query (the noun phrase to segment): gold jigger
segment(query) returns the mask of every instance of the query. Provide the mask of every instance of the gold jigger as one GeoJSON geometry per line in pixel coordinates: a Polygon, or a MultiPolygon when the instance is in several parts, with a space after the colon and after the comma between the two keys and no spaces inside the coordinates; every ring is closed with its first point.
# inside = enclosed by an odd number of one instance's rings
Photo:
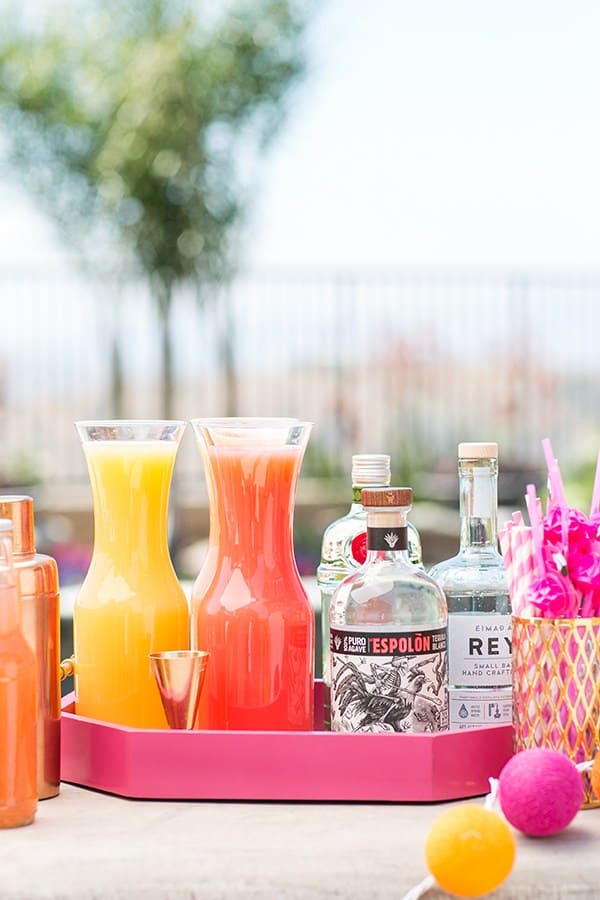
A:
{"type": "Polygon", "coordinates": [[[171,651],[154,652],[149,655],[169,727],[173,729],[193,730],[209,657],[208,651],[192,650],[175,650],[171,651]]]}

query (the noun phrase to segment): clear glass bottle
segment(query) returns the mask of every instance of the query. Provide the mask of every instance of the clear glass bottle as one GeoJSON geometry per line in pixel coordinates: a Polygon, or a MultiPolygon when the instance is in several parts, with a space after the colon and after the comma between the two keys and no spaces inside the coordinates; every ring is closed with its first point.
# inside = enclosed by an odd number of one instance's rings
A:
{"type": "Polygon", "coordinates": [[[21,609],[12,555],[12,521],[0,518],[0,828],[16,827],[29,824],[33,821],[37,806],[37,672],[35,654],[21,631],[21,609]]]}
{"type": "Polygon", "coordinates": [[[512,719],[512,622],[506,575],[502,558],[497,547],[497,494],[498,448],[496,443],[460,443],[458,449],[458,465],[460,485],[460,548],[457,555],[432,567],[429,573],[443,589],[448,603],[448,649],[450,704],[450,730],[456,730],[492,724],[510,723],[512,719]]]}
{"type": "Polygon", "coordinates": [[[412,504],[412,489],[388,487],[362,490],[362,505],[367,509],[367,557],[364,565],[340,584],[331,600],[330,625],[331,725],[333,731],[368,732],[439,732],[448,728],[447,659],[447,608],[444,594],[436,582],[409,561],[407,516],[412,504]]]}
{"type": "MultiPolygon", "coordinates": [[[[349,511],[328,526],[323,535],[320,564],[317,570],[317,585],[320,592],[321,608],[322,662],[322,677],[324,684],[324,727],[329,728],[329,608],[332,595],[341,581],[360,567],[366,560],[366,525],[367,515],[361,501],[363,488],[389,486],[391,477],[390,456],[386,454],[354,454],[352,458],[352,501],[349,511]]],[[[415,565],[422,566],[421,542],[417,529],[409,522],[408,541],[409,558],[415,565]]]]}

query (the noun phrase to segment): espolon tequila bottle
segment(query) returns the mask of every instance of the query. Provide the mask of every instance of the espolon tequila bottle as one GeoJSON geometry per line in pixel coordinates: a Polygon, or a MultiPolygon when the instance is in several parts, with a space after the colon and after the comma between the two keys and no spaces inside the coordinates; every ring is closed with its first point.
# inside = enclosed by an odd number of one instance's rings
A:
{"type": "Polygon", "coordinates": [[[461,443],[458,447],[460,491],[460,549],[457,555],[432,567],[429,573],[443,589],[448,602],[448,648],[450,707],[450,729],[455,730],[492,724],[512,722],[512,620],[506,576],[502,558],[497,548],[497,491],[498,449],[496,443],[461,443]]]}
{"type": "Polygon", "coordinates": [[[390,488],[362,489],[362,505],[367,509],[367,555],[365,564],[338,587],[331,600],[330,626],[331,724],[332,731],[367,732],[439,732],[448,728],[447,658],[447,607],[443,592],[434,580],[409,561],[407,516],[412,504],[412,489],[390,488]]]}
{"type": "MultiPolygon", "coordinates": [[[[361,501],[363,489],[370,487],[388,486],[390,482],[390,456],[386,454],[354,454],[352,458],[351,476],[352,480],[352,501],[349,511],[326,528],[322,539],[321,560],[317,572],[317,582],[321,599],[322,671],[324,686],[324,720],[326,729],[330,726],[329,701],[330,688],[329,671],[329,610],[331,597],[342,580],[357,570],[365,561],[367,553],[366,512],[361,501]]],[[[421,541],[416,528],[408,523],[408,552],[410,560],[416,565],[422,566],[421,541]]]]}

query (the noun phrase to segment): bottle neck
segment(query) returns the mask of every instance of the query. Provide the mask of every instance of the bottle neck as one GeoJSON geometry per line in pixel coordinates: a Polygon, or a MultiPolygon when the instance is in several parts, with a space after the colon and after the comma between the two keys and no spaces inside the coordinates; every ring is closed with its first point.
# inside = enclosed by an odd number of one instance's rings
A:
{"type": "Polygon", "coordinates": [[[472,548],[497,547],[497,459],[478,459],[476,460],[459,460],[460,506],[461,527],[460,532],[460,542],[461,550],[472,548]]]}
{"type": "Polygon", "coordinates": [[[4,533],[0,537],[0,634],[7,634],[20,628],[21,619],[20,614],[19,596],[17,590],[12,558],[12,540],[10,534],[4,533]]]}
{"type": "Polygon", "coordinates": [[[403,561],[409,563],[408,550],[407,510],[395,507],[387,509],[380,508],[367,510],[367,560],[380,559],[385,559],[396,562],[403,561]]]}

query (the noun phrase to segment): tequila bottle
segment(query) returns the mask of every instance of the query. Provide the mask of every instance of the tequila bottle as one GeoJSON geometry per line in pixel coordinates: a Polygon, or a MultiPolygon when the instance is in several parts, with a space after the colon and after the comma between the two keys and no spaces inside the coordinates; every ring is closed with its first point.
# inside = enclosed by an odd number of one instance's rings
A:
{"type": "MultiPolygon", "coordinates": [[[[366,530],[367,515],[361,501],[363,488],[390,485],[390,456],[386,454],[354,454],[352,458],[352,502],[348,512],[328,526],[323,535],[320,565],[317,570],[317,582],[321,599],[322,673],[325,694],[324,705],[325,728],[329,728],[329,610],[331,597],[342,580],[354,572],[365,562],[367,537],[366,530]]],[[[419,535],[413,524],[408,525],[408,551],[410,560],[417,565],[422,566],[421,544],[419,535]]]]}
{"type": "Polygon", "coordinates": [[[331,726],[334,731],[369,732],[435,732],[448,729],[447,664],[447,605],[439,585],[409,560],[407,515],[412,505],[412,489],[388,488],[362,489],[362,505],[367,509],[367,557],[364,565],[340,584],[331,599],[330,626],[331,726]]]}
{"type": "Polygon", "coordinates": [[[498,449],[496,443],[461,443],[458,448],[460,489],[460,550],[456,556],[434,566],[429,573],[443,589],[448,601],[448,650],[451,730],[512,722],[512,620],[506,576],[502,558],[497,548],[497,491],[498,449]]]}

